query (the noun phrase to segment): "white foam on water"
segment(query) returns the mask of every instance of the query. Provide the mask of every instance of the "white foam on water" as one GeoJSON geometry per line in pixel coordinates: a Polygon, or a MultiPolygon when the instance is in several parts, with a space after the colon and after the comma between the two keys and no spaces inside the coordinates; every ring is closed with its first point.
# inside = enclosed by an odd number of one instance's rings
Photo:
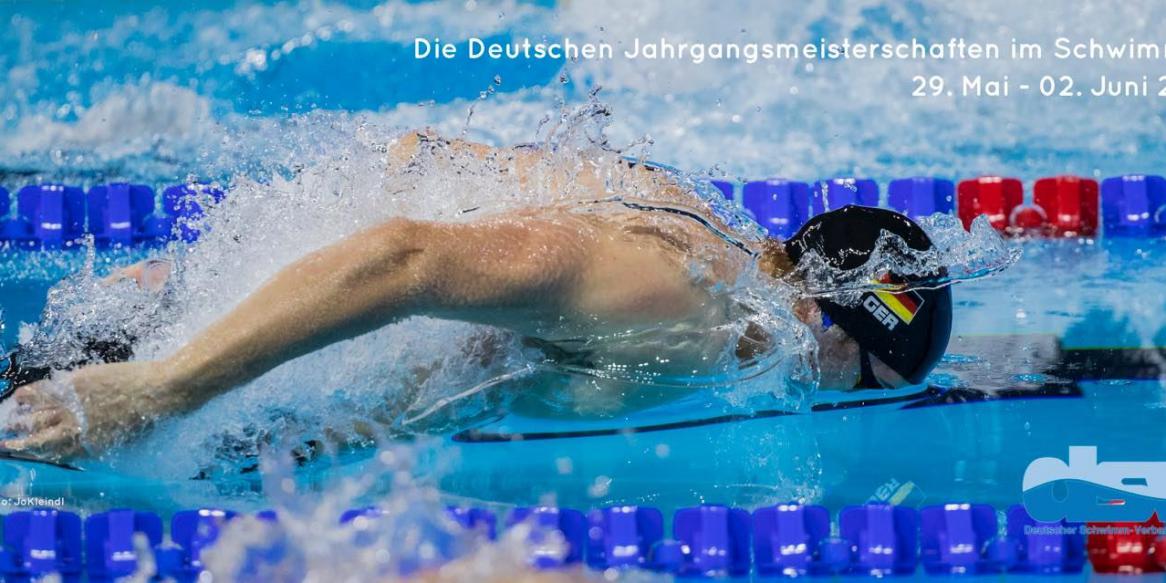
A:
{"type": "MultiPolygon", "coordinates": [[[[490,540],[481,525],[471,529],[460,526],[447,513],[443,497],[423,468],[449,452],[433,449],[435,443],[423,441],[410,446],[388,446],[380,450],[358,477],[309,485],[298,479],[290,460],[267,456],[264,461],[264,478],[271,493],[269,508],[279,517],[274,522],[243,514],[220,525],[216,542],[200,554],[206,571],[199,577],[230,582],[335,581],[513,581],[570,582],[605,581],[643,582],[666,581],[672,578],[637,569],[592,571],[577,565],[540,572],[531,567],[532,560],[562,560],[568,552],[567,542],[559,532],[527,521],[506,527],[506,507],[493,508],[498,517],[497,540],[490,540]],[[358,508],[366,510],[343,524],[338,519],[345,510],[358,508]]],[[[150,548],[138,540],[139,567],[132,580],[147,581],[156,573],[157,564],[150,548]]]]}
{"type": "MultiPolygon", "coordinates": [[[[881,61],[771,62],[632,60],[619,58],[568,63],[563,72],[575,83],[565,90],[507,87],[510,64],[498,63],[503,92],[475,105],[471,134],[501,144],[530,139],[557,96],[576,102],[597,85],[614,113],[609,133],[617,144],[651,136],[655,158],[692,170],[719,167],[729,175],[752,177],[779,175],[810,180],[832,174],[885,178],[924,174],[967,176],[983,173],[1015,174],[1027,179],[1046,173],[1109,174],[1153,169],[1161,152],[1162,108],[1155,99],[1042,98],[1029,92],[1004,99],[910,96],[913,75],[941,74],[954,86],[964,74],[1036,85],[1046,75],[1074,74],[1082,85],[1104,73],[1113,78],[1141,78],[1147,63],[1135,61],[1041,60],[887,62],[881,61]]],[[[121,17],[92,37],[72,33],[52,43],[21,41],[19,50],[29,55],[22,67],[52,69],[69,50],[102,51],[134,38],[157,39],[183,47],[160,56],[177,77],[188,67],[224,65],[242,80],[255,74],[256,51],[264,55],[267,79],[278,79],[279,70],[271,55],[285,44],[316,46],[329,43],[385,41],[404,44],[439,30],[451,41],[509,30],[515,35],[611,43],[619,52],[635,41],[712,42],[810,42],[847,37],[862,42],[920,40],[941,42],[953,37],[1005,46],[1014,38],[1049,45],[1055,36],[1121,42],[1131,38],[1152,41],[1164,8],[1151,2],[1085,3],[1069,14],[1054,2],[907,5],[881,0],[777,6],[764,2],[741,0],[716,4],[647,2],[567,2],[551,10],[522,4],[446,6],[391,1],[365,10],[328,2],[239,7],[226,11],[155,12],[121,17]]],[[[83,116],[88,102],[117,104],[118,85],[108,83],[97,89],[77,85],[43,100],[31,97],[9,115],[10,125],[24,126],[10,147],[47,146],[55,136],[95,147],[101,157],[121,149],[115,140],[95,142],[86,130],[63,131],[54,124],[83,116]],[[38,132],[41,118],[55,120],[38,132]]],[[[188,169],[206,172],[224,140],[232,166],[245,167],[268,158],[262,141],[241,150],[236,143],[254,130],[246,115],[222,114],[216,121],[244,131],[189,133],[185,139],[200,151],[188,169]]],[[[471,102],[438,98],[432,105],[390,104],[374,117],[379,125],[436,126],[446,133],[460,132],[471,102]]],[[[116,132],[129,144],[171,133],[127,119],[116,132]]],[[[38,88],[37,75],[27,73],[8,82],[33,96],[38,88]]],[[[191,105],[174,112],[179,125],[206,106],[191,105]]],[[[211,75],[203,92],[234,80],[211,75]]],[[[171,83],[164,77],[145,84],[171,83]]],[[[129,102],[126,111],[142,107],[129,102]]]]}
{"type": "Polygon", "coordinates": [[[211,114],[209,101],[191,90],[164,83],[152,83],[147,85],[126,88],[79,112],[74,121],[62,122],[45,115],[35,115],[21,118],[12,134],[2,147],[8,155],[46,152],[54,150],[82,150],[110,160],[152,151],[161,156],[168,154],[166,143],[185,151],[188,146],[213,138],[221,132],[211,114]]]}

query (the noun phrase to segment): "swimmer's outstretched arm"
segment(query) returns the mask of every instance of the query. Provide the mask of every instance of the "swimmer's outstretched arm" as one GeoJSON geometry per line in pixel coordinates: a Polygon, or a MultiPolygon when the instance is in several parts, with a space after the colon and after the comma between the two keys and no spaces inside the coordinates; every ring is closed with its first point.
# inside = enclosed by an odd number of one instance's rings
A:
{"type": "MultiPolygon", "coordinates": [[[[97,365],[67,373],[67,388],[46,380],[19,388],[13,397],[23,410],[11,427],[27,436],[0,444],[9,448],[38,450],[55,455],[77,454],[82,446],[99,449],[143,429],[162,416],[194,410],[212,398],[257,377],[288,360],[413,315],[424,315],[482,323],[537,336],[539,322],[557,323],[573,317],[624,324],[681,318],[708,299],[693,290],[688,264],[658,249],[626,244],[614,229],[558,217],[529,215],[463,224],[440,224],[397,219],[345,239],[291,264],[171,357],[164,360],[97,365]]],[[[408,134],[390,149],[390,160],[402,164],[432,133],[408,134]]],[[[497,151],[479,144],[456,142],[452,145],[482,157],[497,151]]],[[[516,169],[521,180],[534,154],[519,152],[516,169]]],[[[583,177],[572,173],[570,180],[584,186],[583,177]]],[[[693,225],[694,236],[709,235],[693,225]]]]}
{"type": "Polygon", "coordinates": [[[397,219],[353,236],[310,255],[285,268],[233,310],[163,363],[165,386],[181,400],[180,409],[194,408],[223,391],[253,379],[279,364],[341,340],[352,338],[413,315],[427,315],[514,327],[520,319],[561,312],[570,295],[568,285],[585,267],[588,255],[575,230],[569,231],[549,220],[497,220],[473,224],[444,224],[397,219]]]}
{"type": "MultiPolygon", "coordinates": [[[[311,254],[286,267],[226,315],[166,360],[89,366],[68,374],[77,397],[46,381],[19,388],[13,398],[26,409],[15,425],[29,436],[3,444],[9,447],[67,454],[78,452],[82,436],[86,446],[100,448],[143,428],[160,416],[193,410],[219,394],[259,376],[282,363],[338,341],[355,337],[412,315],[432,315],[524,330],[533,320],[551,321],[574,307],[579,290],[585,288],[593,257],[611,257],[595,248],[601,234],[542,218],[511,218],[468,224],[439,224],[398,219],[360,233],[311,254]]],[[[644,267],[628,264],[629,274],[644,267]]]]}

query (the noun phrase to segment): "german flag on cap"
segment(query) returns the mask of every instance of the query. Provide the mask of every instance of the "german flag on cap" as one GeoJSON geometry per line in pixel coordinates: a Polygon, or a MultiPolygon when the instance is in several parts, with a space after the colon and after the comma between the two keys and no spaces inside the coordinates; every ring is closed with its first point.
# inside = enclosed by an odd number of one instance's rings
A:
{"type": "MultiPolygon", "coordinates": [[[[885,289],[874,292],[881,302],[889,309],[902,321],[907,324],[911,323],[919,309],[924,303],[922,296],[912,290],[896,291],[885,289]]],[[[881,278],[879,283],[888,284],[894,283],[889,273],[881,278]]],[[[898,287],[905,287],[902,283],[898,287]]]]}

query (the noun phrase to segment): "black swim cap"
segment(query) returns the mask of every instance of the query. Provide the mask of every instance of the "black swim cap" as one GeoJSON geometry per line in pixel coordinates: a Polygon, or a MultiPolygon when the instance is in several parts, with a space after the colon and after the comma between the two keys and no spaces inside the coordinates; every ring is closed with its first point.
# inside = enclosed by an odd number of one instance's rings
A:
{"type": "MultiPolygon", "coordinates": [[[[822,311],[856,341],[865,353],[873,354],[912,384],[921,384],[945,352],[950,337],[952,305],[950,286],[935,289],[865,291],[857,305],[846,306],[822,297],[816,300],[822,311]]],[[[847,206],[811,218],[784,246],[789,259],[796,265],[808,251],[815,251],[831,268],[845,270],[857,269],[868,261],[882,232],[886,231],[900,238],[913,250],[925,251],[933,247],[931,240],[920,226],[905,216],[889,210],[862,206],[847,206]]],[[[942,278],[947,272],[941,268],[930,274],[904,276],[892,273],[883,276],[882,283],[903,284],[942,278]]]]}

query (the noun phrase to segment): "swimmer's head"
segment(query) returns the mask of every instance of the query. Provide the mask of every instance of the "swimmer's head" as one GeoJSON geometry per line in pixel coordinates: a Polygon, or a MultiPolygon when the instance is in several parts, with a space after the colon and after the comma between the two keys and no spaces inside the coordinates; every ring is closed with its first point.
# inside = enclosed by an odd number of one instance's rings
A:
{"type": "MultiPolygon", "coordinates": [[[[932,289],[911,288],[912,284],[942,278],[946,271],[941,268],[930,274],[906,276],[894,273],[883,274],[880,284],[902,285],[903,289],[878,289],[863,293],[856,305],[844,305],[825,298],[816,298],[816,313],[805,319],[821,329],[816,331],[824,357],[853,363],[856,355],[860,380],[855,386],[863,388],[895,387],[922,383],[944,354],[950,336],[952,307],[951,292],[948,286],[932,289]],[[846,350],[846,340],[852,340],[856,350],[846,350]]],[[[812,218],[784,245],[785,259],[795,267],[808,252],[814,252],[833,269],[847,270],[859,268],[868,261],[883,231],[899,237],[913,250],[926,251],[934,246],[923,229],[905,216],[883,209],[858,206],[848,206],[812,218]]]]}

